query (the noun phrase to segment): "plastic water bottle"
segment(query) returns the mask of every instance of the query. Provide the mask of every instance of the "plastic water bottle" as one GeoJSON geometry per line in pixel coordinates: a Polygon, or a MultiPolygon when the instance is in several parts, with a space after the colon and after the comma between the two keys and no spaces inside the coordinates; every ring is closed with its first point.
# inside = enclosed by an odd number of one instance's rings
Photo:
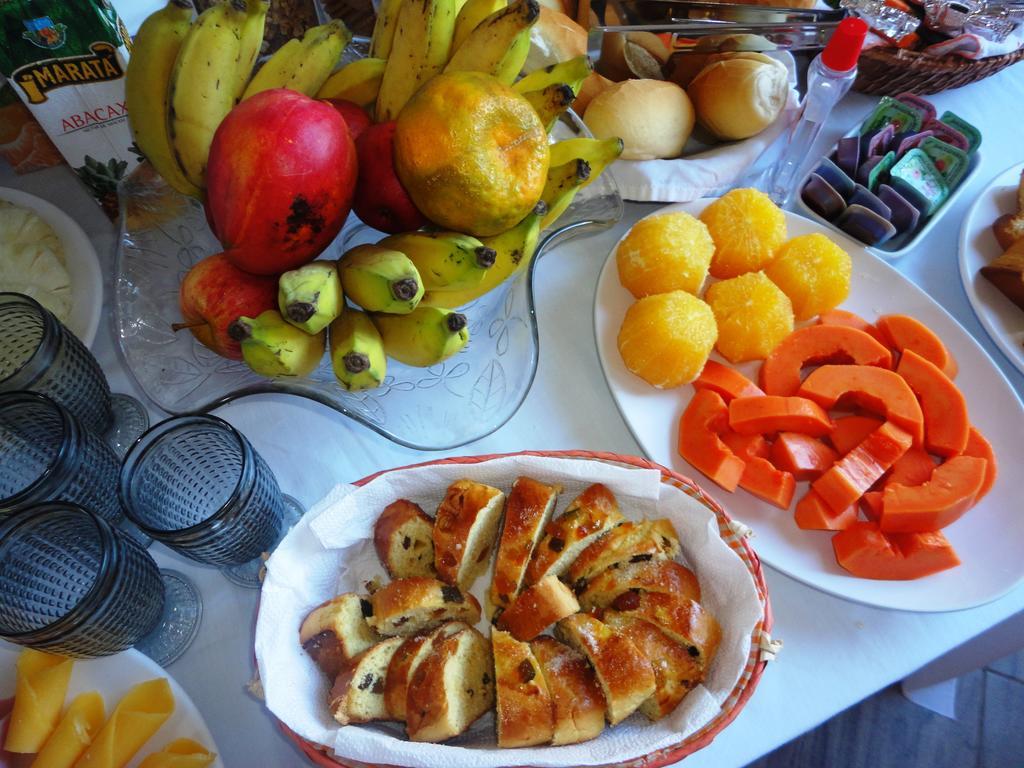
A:
{"type": "Polygon", "coordinates": [[[809,65],[807,79],[807,93],[801,106],[800,113],[790,130],[786,144],[778,160],[766,173],[765,191],[780,208],[789,203],[799,179],[798,173],[806,160],[829,114],[841,98],[850,90],[857,73],[856,64],[869,26],[860,18],[846,18],[841,21],[823,51],[809,65]]]}

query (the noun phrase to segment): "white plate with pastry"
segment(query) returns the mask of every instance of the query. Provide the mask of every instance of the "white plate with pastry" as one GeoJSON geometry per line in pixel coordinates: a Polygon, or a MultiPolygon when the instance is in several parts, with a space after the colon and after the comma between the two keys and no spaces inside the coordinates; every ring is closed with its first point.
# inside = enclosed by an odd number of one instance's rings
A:
{"type": "Polygon", "coordinates": [[[979,194],[965,218],[961,229],[959,255],[960,276],[968,299],[976,315],[990,337],[1016,368],[1024,374],[1024,308],[1016,305],[979,271],[1000,256],[1004,250],[997,241],[993,231],[993,223],[1001,216],[1019,213],[1019,193],[1024,163],[1019,163],[998,174],[979,194]]]}
{"type": "Polygon", "coordinates": [[[98,328],[103,300],[103,282],[98,256],[89,238],[77,223],[51,203],[16,189],[0,188],[0,201],[9,205],[0,205],[0,228],[5,244],[0,266],[0,291],[12,291],[29,294],[49,309],[87,346],[91,346],[98,328]],[[19,236],[24,237],[24,242],[11,246],[19,236]]]}
{"type": "MultiPolygon", "coordinates": [[[[1018,396],[990,357],[952,316],[901,273],[852,239],[796,214],[784,210],[789,237],[813,233],[824,233],[851,255],[852,271],[850,294],[840,307],[871,321],[886,313],[906,313],[934,330],[960,365],[956,383],[966,397],[971,421],[990,442],[1004,474],[997,479],[991,492],[962,518],[943,530],[963,565],[914,581],[882,581],[853,577],[836,563],[829,532],[799,530],[791,512],[783,511],[740,489],[728,494],[685,461],[678,453],[678,423],[695,390],[689,384],[673,389],[655,389],[627,370],[617,349],[617,334],[633,296],[619,282],[614,247],[603,268],[596,289],[594,313],[595,333],[600,360],[610,391],[629,429],[647,457],[705,485],[709,492],[738,520],[755,530],[758,554],[765,563],[810,586],[849,600],[881,607],[912,611],[945,611],[966,609],[994,600],[1024,581],[1020,552],[1024,549],[1024,520],[1016,513],[1019,503],[1007,469],[1024,464],[1024,409],[1018,396]]],[[[652,215],[681,211],[697,216],[711,201],[703,200],[665,207],[652,215]]],[[[756,382],[760,361],[735,366],[742,373],[756,382]]],[[[804,486],[798,484],[794,500],[804,496],[804,486]]],[[[713,360],[725,362],[715,351],[713,360]]]]}
{"type": "MultiPolygon", "coordinates": [[[[150,755],[160,752],[177,740],[186,739],[196,743],[214,756],[208,766],[223,768],[215,742],[201,714],[183,688],[161,667],[138,651],[129,650],[112,656],[88,660],[71,660],[70,677],[63,685],[53,676],[35,687],[39,704],[45,708],[50,697],[59,696],[63,707],[62,718],[69,721],[63,725],[59,722],[51,734],[51,739],[60,740],[59,731],[70,726],[70,718],[75,717],[79,729],[88,732],[98,741],[102,738],[103,725],[112,717],[119,702],[133,689],[144,683],[154,687],[135,691],[139,705],[130,728],[122,726],[120,738],[107,742],[115,753],[124,754],[128,742],[145,738],[142,745],[127,764],[127,768],[136,768],[150,755]],[[137,711],[146,711],[143,717],[137,711]]],[[[0,641],[0,698],[14,697],[15,714],[18,710],[16,695],[17,681],[16,664],[24,649],[0,641]]],[[[194,746],[180,744],[172,748],[191,754],[202,754],[194,746]]],[[[166,764],[154,758],[146,768],[158,768],[166,764]]],[[[37,721],[40,717],[30,713],[32,720],[37,721]]],[[[27,734],[29,740],[38,737],[27,734]]],[[[11,727],[5,723],[5,732],[11,727]]]]}

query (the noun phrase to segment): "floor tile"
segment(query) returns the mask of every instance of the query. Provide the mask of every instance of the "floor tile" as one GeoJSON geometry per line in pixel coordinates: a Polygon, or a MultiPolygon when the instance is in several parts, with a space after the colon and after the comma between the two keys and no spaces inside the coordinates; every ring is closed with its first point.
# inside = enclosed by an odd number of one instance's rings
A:
{"type": "Polygon", "coordinates": [[[1024,683],[988,670],[985,674],[984,689],[984,720],[982,730],[981,757],[980,768],[1024,768],[1024,683]]]}
{"type": "Polygon", "coordinates": [[[1024,682],[1024,649],[1021,650],[994,663],[990,664],[988,668],[1017,679],[1024,682]]]}

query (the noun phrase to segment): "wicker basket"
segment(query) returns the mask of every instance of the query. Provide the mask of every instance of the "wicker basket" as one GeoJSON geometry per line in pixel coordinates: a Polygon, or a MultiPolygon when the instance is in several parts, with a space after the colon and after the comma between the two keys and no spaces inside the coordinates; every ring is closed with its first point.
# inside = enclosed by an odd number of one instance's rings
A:
{"type": "Polygon", "coordinates": [[[853,89],[865,94],[894,96],[904,92],[926,95],[976,82],[992,75],[1024,58],[1024,49],[1000,56],[977,60],[970,60],[957,56],[933,57],[917,51],[888,47],[875,47],[863,51],[858,62],[858,74],[853,89]]]}
{"type": "MultiPolygon", "coordinates": [[[[735,686],[723,704],[721,712],[701,729],[672,746],[615,766],[602,766],[593,768],[659,768],[676,762],[710,744],[717,735],[736,718],[751,696],[772,653],[766,647],[773,621],[771,607],[760,561],[743,536],[739,535],[729,515],[691,480],[660,465],[642,458],[602,452],[576,451],[524,451],[514,455],[523,455],[600,461],[660,471],[662,482],[672,485],[700,502],[715,514],[722,539],[741,559],[750,573],[764,608],[763,618],[754,630],[747,664],[735,686]]],[[[277,722],[283,732],[292,739],[311,762],[324,768],[396,768],[382,765],[370,766],[357,762],[344,763],[330,755],[325,748],[304,740],[282,723],[277,722]]],[[[503,454],[442,459],[413,466],[437,464],[475,464],[503,457],[503,454]]],[[[374,474],[355,483],[361,487],[384,473],[413,467],[404,467],[374,474]]],[[[514,751],[510,751],[510,760],[514,760],[514,751]]]]}

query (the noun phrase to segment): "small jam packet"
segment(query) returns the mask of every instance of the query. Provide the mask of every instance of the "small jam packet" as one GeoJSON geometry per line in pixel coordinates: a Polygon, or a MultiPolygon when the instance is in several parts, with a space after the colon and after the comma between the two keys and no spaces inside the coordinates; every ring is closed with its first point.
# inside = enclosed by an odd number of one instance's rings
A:
{"type": "Polygon", "coordinates": [[[891,186],[910,200],[919,199],[925,204],[923,212],[926,216],[931,216],[945,201],[949,195],[949,188],[941,173],[937,170],[928,155],[919,148],[913,148],[890,169],[891,186]]]}
{"type": "Polygon", "coordinates": [[[876,195],[862,185],[858,184],[855,189],[849,200],[850,205],[860,205],[874,212],[887,220],[891,220],[892,213],[890,208],[876,195]]]}
{"type": "Polygon", "coordinates": [[[810,209],[826,220],[830,221],[834,219],[845,209],[846,205],[844,198],[823,178],[817,173],[812,173],[804,186],[801,195],[804,202],[810,209]]]}
{"type": "Polygon", "coordinates": [[[932,120],[925,125],[925,129],[933,131],[934,136],[966,152],[969,150],[969,143],[965,135],[955,128],[939,120],[932,120]]]}
{"type": "Polygon", "coordinates": [[[863,163],[858,171],[856,181],[874,192],[880,182],[886,180],[888,173],[896,162],[896,154],[890,151],[883,156],[869,158],[863,163]]]}
{"type": "Polygon", "coordinates": [[[962,134],[968,140],[968,147],[966,151],[970,154],[978,149],[982,141],[982,136],[981,131],[972,124],[952,112],[948,110],[941,115],[940,121],[946,125],[962,134]]]}
{"type": "Polygon", "coordinates": [[[835,164],[852,180],[855,176],[860,163],[860,140],[856,137],[846,137],[838,140],[835,156],[835,164]]]}
{"type": "Polygon", "coordinates": [[[879,246],[897,234],[897,230],[890,222],[873,211],[859,204],[853,204],[847,208],[837,221],[837,226],[844,231],[869,246],[879,246]]]}
{"type": "Polygon", "coordinates": [[[920,149],[931,158],[933,164],[945,180],[950,189],[955,188],[967,172],[969,165],[968,155],[962,150],[932,136],[922,142],[920,149]]]}
{"type": "Polygon", "coordinates": [[[897,100],[914,108],[921,112],[925,122],[936,119],[937,113],[935,108],[928,100],[909,92],[904,92],[895,97],[897,100]]]}
{"type": "Polygon", "coordinates": [[[924,130],[919,132],[909,134],[901,140],[896,151],[898,156],[901,157],[912,148],[919,147],[921,143],[924,139],[934,135],[934,131],[928,130],[924,130]]]}
{"type": "Polygon", "coordinates": [[[885,155],[894,139],[896,135],[896,129],[893,123],[889,123],[872,135],[868,142],[867,149],[867,157],[885,155]]]}
{"type": "Polygon", "coordinates": [[[920,130],[925,121],[925,116],[920,110],[905,103],[892,98],[884,96],[874,110],[861,127],[861,135],[881,128],[890,123],[894,124],[897,132],[915,132],[920,130]]]}
{"type": "Polygon", "coordinates": [[[920,218],[920,210],[916,207],[902,195],[890,186],[886,184],[880,184],[878,192],[879,199],[888,206],[891,212],[890,220],[900,234],[910,232],[915,229],[920,218]]]}
{"type": "Polygon", "coordinates": [[[815,172],[846,200],[853,194],[855,186],[853,179],[840,168],[829,158],[823,158],[815,172]]]}

